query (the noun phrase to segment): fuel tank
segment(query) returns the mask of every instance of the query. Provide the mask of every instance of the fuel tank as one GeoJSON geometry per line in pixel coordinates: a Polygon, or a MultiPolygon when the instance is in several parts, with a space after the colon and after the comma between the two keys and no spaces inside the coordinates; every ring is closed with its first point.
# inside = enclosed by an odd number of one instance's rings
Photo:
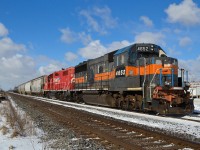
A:
{"type": "Polygon", "coordinates": [[[110,107],[116,107],[114,99],[111,95],[101,92],[97,91],[84,91],[83,94],[83,101],[88,104],[103,106],[110,107]]]}

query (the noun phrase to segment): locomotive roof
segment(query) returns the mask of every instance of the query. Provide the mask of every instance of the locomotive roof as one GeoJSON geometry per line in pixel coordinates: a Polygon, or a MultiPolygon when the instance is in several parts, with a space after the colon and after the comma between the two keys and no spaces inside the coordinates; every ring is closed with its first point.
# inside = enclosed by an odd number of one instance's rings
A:
{"type": "MultiPolygon", "coordinates": [[[[125,52],[130,50],[131,48],[135,46],[135,47],[138,46],[149,46],[153,45],[153,47],[156,47],[160,49],[165,53],[165,52],[160,46],[150,43],[137,43],[130,45],[126,47],[116,50],[118,51],[113,55],[118,55],[125,52]]],[[[136,51],[136,48],[135,49],[136,51]]]]}
{"type": "Polygon", "coordinates": [[[130,51],[129,50],[134,44],[131,45],[120,49],[113,55],[117,55],[122,53],[126,51],[130,51]]]}

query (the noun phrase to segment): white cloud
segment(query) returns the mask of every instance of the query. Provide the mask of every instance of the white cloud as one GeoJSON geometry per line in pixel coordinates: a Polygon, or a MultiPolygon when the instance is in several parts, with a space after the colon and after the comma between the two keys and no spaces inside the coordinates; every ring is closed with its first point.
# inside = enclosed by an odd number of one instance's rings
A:
{"type": "Polygon", "coordinates": [[[86,18],[86,22],[89,28],[89,32],[91,30],[97,32],[101,34],[107,34],[107,29],[114,28],[117,24],[117,19],[112,17],[110,8],[106,7],[101,8],[95,7],[91,10],[81,10],[79,14],[85,18],[86,18]]]}
{"type": "Polygon", "coordinates": [[[8,34],[8,30],[0,21],[0,37],[5,36],[9,35],[8,34]]]}
{"type": "Polygon", "coordinates": [[[85,47],[80,49],[79,50],[79,55],[80,55],[84,58],[91,59],[99,57],[109,52],[122,48],[131,44],[130,42],[125,40],[121,41],[117,41],[113,42],[112,43],[107,45],[107,46],[102,45],[100,41],[101,40],[96,40],[91,42],[85,47]]]}
{"type": "Polygon", "coordinates": [[[0,85],[5,89],[13,88],[15,86],[20,84],[21,83],[29,80],[37,75],[35,67],[35,63],[33,59],[31,57],[20,55],[22,54],[16,54],[10,57],[1,57],[0,60],[0,73],[1,71],[0,78],[0,85]]]}
{"type": "Polygon", "coordinates": [[[167,13],[168,17],[168,21],[171,23],[179,23],[188,26],[193,25],[200,24],[200,8],[191,0],[183,0],[180,4],[176,4],[174,3],[169,6],[165,11],[167,13]]]}
{"type": "Polygon", "coordinates": [[[100,27],[99,23],[96,21],[98,20],[96,20],[92,17],[88,11],[84,10],[83,9],[80,13],[80,15],[84,16],[87,20],[87,23],[89,27],[91,27],[92,30],[100,33],[101,34],[105,34],[108,32],[103,28],[105,27],[100,27]]]}
{"type": "MultiPolygon", "coordinates": [[[[6,90],[11,89],[9,88],[14,88],[14,86],[18,86],[20,84],[30,80],[41,75],[52,73],[54,71],[59,70],[65,66],[67,66],[66,65],[59,62],[51,59],[45,56],[39,56],[35,59],[29,56],[24,55],[24,51],[27,49],[26,46],[27,45],[15,43],[9,36],[8,38],[8,31],[4,25],[2,29],[2,25],[1,23],[0,40],[0,73],[1,71],[0,78],[0,87],[6,90]]],[[[34,48],[31,43],[29,44],[29,48],[34,48]]],[[[65,31],[69,31],[71,30],[67,30],[65,31]]]]}
{"type": "Polygon", "coordinates": [[[90,59],[95,58],[101,56],[107,52],[106,48],[101,44],[99,40],[95,40],[95,41],[90,42],[86,47],[79,49],[79,54],[84,58],[90,59]]]}
{"type": "Polygon", "coordinates": [[[20,73],[18,72],[25,74],[23,75],[29,74],[30,69],[28,68],[34,68],[35,64],[32,58],[27,56],[24,56],[20,54],[17,54],[7,58],[6,57],[2,57],[0,62],[1,64],[1,72],[4,72],[4,74],[6,69],[6,73],[20,73]]]}
{"type": "Polygon", "coordinates": [[[4,89],[6,89],[13,88],[15,84],[16,85],[20,84],[22,81],[24,82],[29,79],[36,75],[35,67],[35,63],[33,59],[31,57],[22,55],[26,49],[26,47],[24,44],[20,44],[16,43],[10,38],[8,36],[9,31],[8,30],[1,22],[0,24],[0,70],[1,74],[0,75],[0,86],[4,89]]]}
{"type": "Polygon", "coordinates": [[[57,70],[61,70],[63,68],[67,66],[66,64],[59,61],[55,60],[43,55],[39,55],[41,56],[36,56],[38,57],[34,60],[37,62],[39,70],[38,68],[38,71],[40,75],[42,75],[46,74],[47,75],[57,70]]]}
{"type": "Polygon", "coordinates": [[[0,39],[0,57],[13,55],[14,54],[18,52],[22,52],[22,51],[26,50],[26,46],[22,44],[17,44],[12,41],[13,40],[7,37],[3,37],[5,38],[0,39]]]}
{"type": "Polygon", "coordinates": [[[92,39],[90,35],[85,33],[86,32],[75,32],[69,29],[69,27],[68,27],[64,29],[60,29],[60,31],[62,34],[60,39],[65,43],[69,43],[67,44],[75,42],[80,41],[85,45],[87,45],[90,41],[91,43],[92,39]]]}
{"type": "Polygon", "coordinates": [[[178,34],[182,32],[180,29],[174,29],[174,33],[178,34]]]}
{"type": "Polygon", "coordinates": [[[85,32],[80,32],[82,33],[78,33],[79,39],[81,40],[84,45],[86,45],[92,41],[92,40],[91,36],[86,34],[85,32]]]}
{"type": "Polygon", "coordinates": [[[75,41],[76,41],[76,34],[68,28],[64,28],[66,29],[60,29],[61,34],[62,33],[61,37],[61,41],[65,42],[66,43],[71,43],[75,41]]]}
{"type": "Polygon", "coordinates": [[[100,17],[105,24],[106,27],[109,28],[113,28],[115,27],[117,23],[117,19],[112,17],[110,8],[106,7],[102,8],[94,7],[94,9],[93,9],[96,16],[100,17]]]}
{"type": "Polygon", "coordinates": [[[146,16],[142,16],[141,15],[140,20],[142,20],[146,26],[151,27],[153,26],[153,24],[152,20],[151,20],[146,16]]]}
{"type": "Polygon", "coordinates": [[[163,40],[165,36],[161,33],[159,32],[155,33],[151,32],[143,32],[135,36],[135,43],[151,43],[161,45],[159,44],[164,45],[165,45],[165,42],[163,40]]]}
{"type": "Polygon", "coordinates": [[[168,48],[168,52],[169,52],[168,56],[171,57],[175,57],[176,59],[177,55],[181,55],[181,52],[173,49],[172,48],[168,48]]]}
{"type": "Polygon", "coordinates": [[[77,59],[79,57],[77,55],[71,52],[67,52],[66,54],[65,52],[65,59],[70,62],[71,61],[73,61],[77,59]]]}
{"type": "Polygon", "coordinates": [[[113,43],[109,44],[107,49],[109,50],[107,51],[112,51],[128,46],[132,44],[133,43],[128,42],[130,41],[124,40],[123,41],[119,41],[111,42],[113,43]]]}
{"type": "Polygon", "coordinates": [[[199,55],[196,59],[184,60],[179,60],[179,68],[183,68],[188,71],[189,71],[189,81],[200,81],[200,66],[199,68],[200,61],[200,57],[199,55]]]}
{"type": "Polygon", "coordinates": [[[49,64],[46,66],[40,66],[39,69],[39,73],[42,75],[48,74],[46,75],[53,73],[55,71],[61,70],[62,69],[60,65],[58,64],[49,64]]]}
{"type": "Polygon", "coordinates": [[[179,40],[179,45],[183,47],[188,45],[191,44],[192,40],[188,37],[184,37],[179,40]]]}

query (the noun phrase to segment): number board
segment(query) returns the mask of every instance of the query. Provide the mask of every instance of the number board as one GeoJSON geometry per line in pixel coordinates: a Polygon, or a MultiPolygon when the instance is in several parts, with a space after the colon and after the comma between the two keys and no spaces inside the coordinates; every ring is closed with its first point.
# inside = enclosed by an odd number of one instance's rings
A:
{"type": "Polygon", "coordinates": [[[117,67],[116,69],[116,72],[115,73],[116,77],[125,77],[126,73],[126,71],[125,66],[121,67],[117,67]]]}
{"type": "Polygon", "coordinates": [[[140,52],[146,52],[150,51],[150,50],[149,46],[137,46],[137,51],[140,52]]]}

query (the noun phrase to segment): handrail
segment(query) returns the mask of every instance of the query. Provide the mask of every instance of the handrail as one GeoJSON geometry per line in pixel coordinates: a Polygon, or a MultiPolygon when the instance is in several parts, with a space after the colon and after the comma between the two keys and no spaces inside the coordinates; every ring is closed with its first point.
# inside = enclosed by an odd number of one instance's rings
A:
{"type": "Polygon", "coordinates": [[[172,70],[174,68],[160,68],[156,69],[156,70],[152,79],[149,85],[150,87],[150,100],[152,97],[151,96],[151,92],[152,82],[154,79],[158,70],[162,69],[163,70],[172,70]]]}
{"type": "Polygon", "coordinates": [[[143,57],[144,61],[144,80],[142,85],[143,89],[143,100],[144,98],[144,86],[146,79],[146,59],[147,58],[143,57]]]}

